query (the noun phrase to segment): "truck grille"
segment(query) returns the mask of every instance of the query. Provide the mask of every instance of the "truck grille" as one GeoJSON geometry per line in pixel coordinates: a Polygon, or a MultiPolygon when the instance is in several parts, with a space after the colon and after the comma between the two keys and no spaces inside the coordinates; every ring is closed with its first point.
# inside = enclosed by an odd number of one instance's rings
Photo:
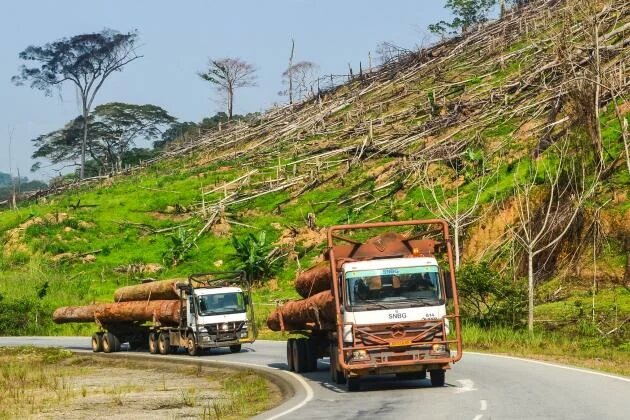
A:
{"type": "Polygon", "coordinates": [[[430,342],[435,339],[442,339],[442,321],[430,321],[421,323],[408,323],[362,326],[354,325],[355,339],[355,343],[361,343],[366,346],[377,345],[387,345],[396,341],[409,341],[413,344],[430,342]]]}

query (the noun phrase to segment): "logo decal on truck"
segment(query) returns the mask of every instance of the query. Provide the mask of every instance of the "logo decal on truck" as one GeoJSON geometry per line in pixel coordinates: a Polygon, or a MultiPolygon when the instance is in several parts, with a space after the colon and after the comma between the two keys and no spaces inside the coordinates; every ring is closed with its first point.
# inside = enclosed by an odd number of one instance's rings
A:
{"type": "Polygon", "coordinates": [[[396,309],[394,313],[390,313],[388,314],[388,318],[391,320],[399,319],[403,319],[407,318],[407,314],[403,312],[403,313],[398,312],[396,309]]]}

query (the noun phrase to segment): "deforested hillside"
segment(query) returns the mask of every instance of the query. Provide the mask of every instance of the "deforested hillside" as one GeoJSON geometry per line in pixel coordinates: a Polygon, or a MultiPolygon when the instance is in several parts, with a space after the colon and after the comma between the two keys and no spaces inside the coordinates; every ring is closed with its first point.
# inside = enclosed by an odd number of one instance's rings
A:
{"type": "MultiPolygon", "coordinates": [[[[115,177],[58,192],[0,215],[2,239],[0,292],[8,313],[19,314],[21,332],[68,332],[49,325],[49,313],[57,305],[110,299],[115,286],[150,278],[165,278],[239,265],[239,252],[251,245],[268,261],[256,294],[262,314],[278,299],[290,298],[296,271],[311,264],[324,247],[324,226],[340,223],[446,217],[454,229],[462,267],[483,263],[525,288],[528,281],[528,244],[535,287],[536,323],[556,327],[591,319],[602,332],[623,333],[630,315],[630,228],[628,132],[623,120],[628,118],[630,10],[626,1],[551,1],[532,1],[525,8],[509,10],[502,19],[426,49],[400,55],[377,69],[356,71],[343,81],[322,82],[311,100],[271,110],[255,120],[237,122],[175,144],[160,157],[115,177]],[[532,245],[528,232],[539,239],[532,245]]],[[[0,333],[7,321],[0,314],[0,333]]]]}

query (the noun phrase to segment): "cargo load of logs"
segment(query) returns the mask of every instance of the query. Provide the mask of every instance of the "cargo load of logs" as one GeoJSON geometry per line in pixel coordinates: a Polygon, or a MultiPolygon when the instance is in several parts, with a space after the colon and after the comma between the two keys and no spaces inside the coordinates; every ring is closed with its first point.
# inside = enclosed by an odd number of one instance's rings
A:
{"type": "Polygon", "coordinates": [[[89,305],[61,307],[55,310],[53,314],[53,321],[58,324],[76,322],[96,322],[102,324],[107,324],[133,322],[157,322],[163,325],[179,325],[181,318],[181,305],[179,285],[185,283],[186,279],[170,279],[172,280],[154,281],[131,286],[121,287],[114,292],[114,303],[98,303],[89,305]]]}
{"type": "Polygon", "coordinates": [[[290,301],[279,307],[270,314],[267,319],[267,325],[272,331],[315,329],[329,329],[333,327],[336,318],[334,297],[331,291],[330,263],[323,262],[312,267],[298,276],[295,283],[295,289],[303,299],[295,301],[290,301]]]}

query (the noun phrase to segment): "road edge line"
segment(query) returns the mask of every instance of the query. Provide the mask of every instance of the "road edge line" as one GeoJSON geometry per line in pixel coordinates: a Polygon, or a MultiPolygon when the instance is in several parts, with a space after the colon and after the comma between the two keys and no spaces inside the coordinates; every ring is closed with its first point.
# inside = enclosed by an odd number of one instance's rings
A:
{"type": "Polygon", "coordinates": [[[521,357],[506,355],[487,353],[468,351],[463,351],[463,355],[470,354],[517,360],[532,363],[548,366],[590,374],[620,380],[626,382],[630,382],[630,377],[621,376],[593,370],[555,363],[521,357]]]}

